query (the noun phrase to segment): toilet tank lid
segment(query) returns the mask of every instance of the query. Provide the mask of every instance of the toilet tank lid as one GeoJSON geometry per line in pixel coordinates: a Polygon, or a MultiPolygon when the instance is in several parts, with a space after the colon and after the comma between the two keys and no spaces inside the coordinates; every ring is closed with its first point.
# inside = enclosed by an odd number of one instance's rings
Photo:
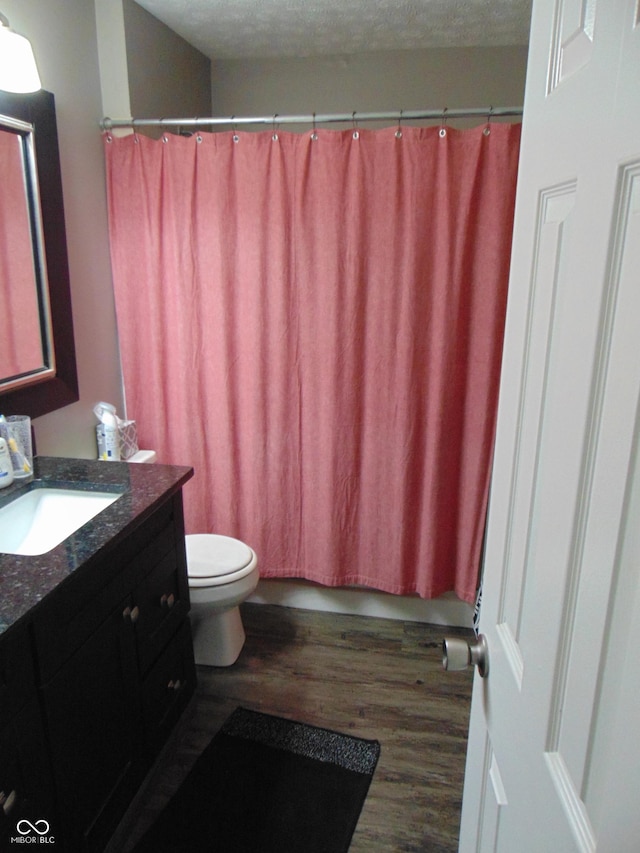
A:
{"type": "Polygon", "coordinates": [[[129,457],[128,462],[133,463],[155,463],[157,456],[155,451],[151,450],[138,450],[133,456],[129,457]]]}
{"type": "Polygon", "coordinates": [[[254,556],[252,549],[242,542],[234,538],[218,534],[190,534],[185,536],[188,574],[190,578],[208,578],[219,577],[237,572],[250,564],[254,556]]]}

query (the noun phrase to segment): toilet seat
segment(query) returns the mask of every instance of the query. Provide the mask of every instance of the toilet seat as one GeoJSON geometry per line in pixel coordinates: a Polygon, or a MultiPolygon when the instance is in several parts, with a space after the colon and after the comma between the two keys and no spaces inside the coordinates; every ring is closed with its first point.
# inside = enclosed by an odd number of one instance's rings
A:
{"type": "Polygon", "coordinates": [[[232,583],[247,576],[256,569],[257,559],[252,549],[241,541],[227,536],[216,534],[190,534],[185,536],[189,587],[209,587],[232,583]]]}

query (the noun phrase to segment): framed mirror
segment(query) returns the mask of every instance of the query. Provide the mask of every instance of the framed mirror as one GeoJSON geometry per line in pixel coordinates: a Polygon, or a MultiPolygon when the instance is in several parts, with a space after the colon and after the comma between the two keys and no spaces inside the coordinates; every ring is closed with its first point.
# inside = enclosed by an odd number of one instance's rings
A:
{"type": "Polygon", "coordinates": [[[54,97],[42,90],[34,94],[18,95],[0,92],[0,412],[6,415],[19,413],[37,417],[78,400],[78,387],[69,280],[66,238],[54,97]]]}

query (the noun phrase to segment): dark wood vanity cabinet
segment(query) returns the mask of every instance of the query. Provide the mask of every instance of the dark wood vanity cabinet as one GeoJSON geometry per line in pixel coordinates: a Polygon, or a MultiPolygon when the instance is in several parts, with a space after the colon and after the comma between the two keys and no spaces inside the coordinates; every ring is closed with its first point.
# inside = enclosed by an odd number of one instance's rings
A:
{"type": "Polygon", "coordinates": [[[188,617],[189,606],[181,496],[180,492],[165,502],[135,531],[83,568],[82,573],[57,588],[34,614],[31,625],[37,670],[38,693],[56,806],[48,815],[56,836],[56,849],[75,853],[103,850],[167,737],[194,692],[196,676],[188,617]]]}

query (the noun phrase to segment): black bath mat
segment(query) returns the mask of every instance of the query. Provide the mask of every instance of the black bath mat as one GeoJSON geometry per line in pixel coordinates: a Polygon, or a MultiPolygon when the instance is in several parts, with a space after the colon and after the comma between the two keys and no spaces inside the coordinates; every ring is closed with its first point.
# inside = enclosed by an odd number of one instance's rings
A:
{"type": "Polygon", "coordinates": [[[273,716],[238,708],[227,720],[198,760],[178,791],[136,848],[135,853],[273,853],[344,853],[348,850],[380,752],[379,742],[365,740],[273,716]]]}

